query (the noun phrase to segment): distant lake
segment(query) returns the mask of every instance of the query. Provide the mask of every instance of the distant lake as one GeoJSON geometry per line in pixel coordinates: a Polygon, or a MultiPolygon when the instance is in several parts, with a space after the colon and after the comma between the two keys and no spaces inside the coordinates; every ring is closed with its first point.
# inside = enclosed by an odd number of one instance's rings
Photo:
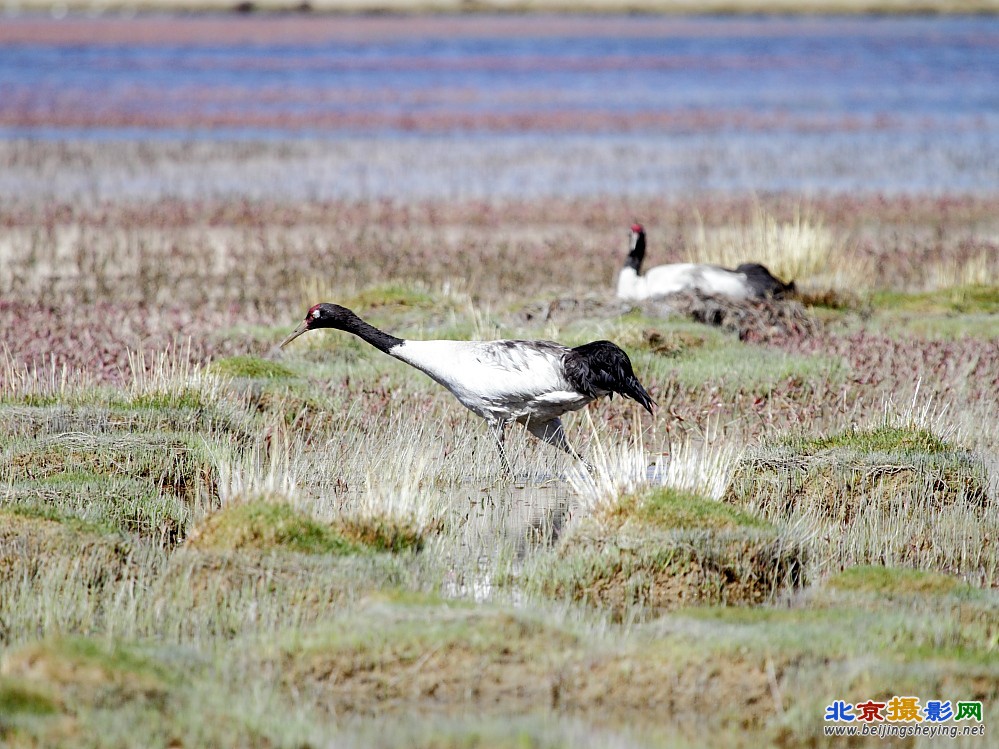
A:
{"type": "MultiPolygon", "coordinates": [[[[677,18],[653,16],[338,17],[298,15],[275,17],[146,17],[109,19],[0,17],[0,138],[85,139],[375,139],[413,142],[500,145],[508,151],[526,140],[600,150],[619,144],[642,150],[707,149],[709,154],[762,155],[761,169],[785,152],[818,168],[839,154],[846,172],[863,164],[864,152],[874,148],[888,160],[868,177],[876,182],[888,170],[887,190],[915,180],[927,189],[998,190],[999,178],[999,17],[797,18],[677,18]],[[922,154],[927,169],[909,174],[922,154]]],[[[762,177],[756,189],[784,189],[762,177]]]]}

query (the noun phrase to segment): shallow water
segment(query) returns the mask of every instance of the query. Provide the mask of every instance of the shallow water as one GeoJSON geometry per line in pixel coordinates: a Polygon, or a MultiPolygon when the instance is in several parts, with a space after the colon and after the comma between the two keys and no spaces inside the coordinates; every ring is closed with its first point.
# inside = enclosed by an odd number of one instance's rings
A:
{"type": "Polygon", "coordinates": [[[450,531],[447,538],[442,539],[434,553],[444,559],[449,571],[444,581],[442,593],[447,596],[469,598],[480,602],[493,599],[496,573],[508,570],[516,574],[522,563],[532,552],[553,546],[579,506],[567,483],[556,480],[526,479],[479,489],[471,485],[455,489],[452,493],[450,531]]]}
{"type": "Polygon", "coordinates": [[[5,19],[0,29],[0,139],[264,141],[259,158],[232,157],[166,172],[129,170],[112,178],[151,196],[189,191],[225,195],[289,190],[289,198],[445,197],[687,193],[691,190],[766,190],[959,192],[999,190],[999,18],[771,18],[511,17],[441,18],[190,19],[165,16],[113,21],[5,19]],[[303,144],[303,153],[281,151],[279,143],[303,144]]]}
{"type": "Polygon", "coordinates": [[[441,18],[400,25],[397,19],[309,19],[309,26],[282,34],[250,19],[228,20],[211,40],[191,41],[191,33],[206,26],[195,19],[152,17],[114,24],[4,19],[0,117],[9,128],[54,127],[73,137],[125,127],[149,137],[186,128],[220,129],[221,134],[357,134],[417,132],[682,132],[890,130],[913,133],[981,129],[979,118],[997,115],[999,70],[999,18],[832,18],[680,19],[613,17],[598,18],[542,17],[475,19],[441,18]]]}

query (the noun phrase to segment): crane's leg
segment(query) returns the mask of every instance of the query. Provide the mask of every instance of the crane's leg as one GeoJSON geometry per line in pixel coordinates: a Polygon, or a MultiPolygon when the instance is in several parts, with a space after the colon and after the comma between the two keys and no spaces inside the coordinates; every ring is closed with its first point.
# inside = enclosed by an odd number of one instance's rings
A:
{"type": "Polygon", "coordinates": [[[506,455],[504,445],[506,422],[502,420],[491,421],[489,425],[497,446],[505,475],[512,476],[513,472],[506,455]]]}
{"type": "Polygon", "coordinates": [[[593,468],[569,443],[566,437],[562,423],[558,417],[545,422],[527,422],[526,427],[529,432],[536,437],[564,451],[574,458],[582,462],[592,474],[593,468]]]}

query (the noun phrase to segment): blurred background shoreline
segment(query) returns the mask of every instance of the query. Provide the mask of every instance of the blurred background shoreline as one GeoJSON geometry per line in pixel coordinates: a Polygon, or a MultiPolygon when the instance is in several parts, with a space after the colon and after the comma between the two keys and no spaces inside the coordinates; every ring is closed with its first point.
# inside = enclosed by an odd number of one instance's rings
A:
{"type": "Polygon", "coordinates": [[[670,15],[713,14],[735,15],[742,14],[958,14],[999,12],[999,0],[56,0],[7,0],[0,14],[15,15],[22,12],[49,13],[61,17],[68,13],[95,15],[107,13],[221,12],[232,11],[251,13],[256,11],[337,14],[521,14],[544,13],[601,14],[666,14],[670,15]]]}
{"type": "Polygon", "coordinates": [[[9,18],[0,24],[0,194],[18,200],[99,200],[209,196],[267,197],[279,194],[290,200],[542,198],[548,196],[683,196],[693,193],[998,194],[999,186],[998,17],[842,17],[434,16],[168,15],[117,18],[9,18]]]}

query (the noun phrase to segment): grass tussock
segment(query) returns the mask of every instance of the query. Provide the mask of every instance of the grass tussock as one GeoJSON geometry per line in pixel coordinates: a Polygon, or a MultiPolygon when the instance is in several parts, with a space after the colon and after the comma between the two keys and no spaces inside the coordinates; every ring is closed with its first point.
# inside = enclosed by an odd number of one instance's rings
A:
{"type": "Polygon", "coordinates": [[[879,566],[858,566],[849,568],[827,580],[826,585],[831,589],[837,591],[856,592],[886,597],[896,597],[901,596],[914,597],[969,592],[973,589],[959,577],[931,571],[900,568],[895,569],[879,566]]]}
{"type": "Polygon", "coordinates": [[[835,434],[820,437],[792,439],[788,441],[789,448],[803,455],[813,456],[819,453],[834,450],[851,450],[860,453],[878,453],[911,455],[916,454],[936,455],[956,452],[956,448],[937,436],[927,429],[913,426],[906,427],[887,424],[868,429],[852,429],[835,434]]]}
{"type": "Polygon", "coordinates": [[[337,555],[358,553],[361,549],[334,529],[297,511],[290,504],[262,499],[233,504],[213,514],[192,530],[186,543],[193,548],[216,551],[237,551],[246,550],[269,551],[281,550],[309,554],[333,554],[337,555]]]}
{"type": "Polygon", "coordinates": [[[657,489],[638,495],[622,497],[615,506],[606,513],[609,522],[634,522],[660,529],[671,529],[690,530],[694,529],[729,530],[740,528],[764,528],[768,525],[757,517],[722,503],[708,499],[686,491],[669,489],[657,489]]]}
{"type": "Polygon", "coordinates": [[[789,512],[791,508],[806,506],[830,518],[849,525],[859,513],[889,512],[896,507],[913,507],[926,512],[962,503],[984,511],[988,485],[984,467],[967,453],[951,448],[924,429],[883,427],[868,431],[845,433],[789,445],[763,457],[750,458],[737,469],[725,499],[734,502],[748,499],[753,506],[773,506],[775,512],[789,512]]]}
{"type": "Polygon", "coordinates": [[[114,535],[100,526],[82,523],[77,520],[8,505],[0,508],[0,581],[7,583],[41,580],[50,560],[73,560],[78,567],[76,578],[78,583],[93,588],[98,588],[128,575],[135,563],[132,546],[126,538],[114,535]]]}
{"type": "Polygon", "coordinates": [[[740,462],[723,500],[752,511],[779,525],[804,526],[821,550],[845,566],[878,563],[960,574],[977,581],[993,581],[997,574],[992,541],[998,521],[986,470],[982,462],[921,427],[883,425],[865,430],[849,430],[824,437],[796,439],[751,453],[740,462]]]}
{"type": "Polygon", "coordinates": [[[56,691],[61,702],[84,701],[96,706],[111,708],[136,698],[153,699],[164,695],[173,677],[163,665],[155,660],[143,657],[137,649],[119,644],[101,643],[92,639],[72,637],[35,643],[7,652],[0,661],[0,676],[22,680],[27,683],[40,682],[56,691]]]}
{"type": "Polygon", "coordinates": [[[339,714],[362,715],[373,709],[403,714],[415,705],[427,705],[432,712],[445,715],[473,703],[482,715],[581,712],[601,720],[625,720],[642,714],[644,710],[686,709],[693,703],[696,680],[705,678],[716,694],[724,695],[724,708],[715,713],[710,722],[719,729],[736,721],[734,706],[766,697],[766,673],[757,657],[730,657],[726,669],[713,670],[714,655],[706,651],[682,654],[674,642],[653,643],[644,639],[615,645],[594,633],[588,645],[571,628],[552,625],[523,613],[428,604],[420,606],[376,605],[300,639],[284,643],[277,657],[287,685],[314,699],[334,706],[339,714]],[[669,662],[670,681],[655,678],[665,664],[669,662]],[[382,623],[377,629],[364,626],[375,618],[382,623]],[[615,695],[612,703],[605,698],[609,692],[615,695]]]}
{"type": "Polygon", "coordinates": [[[6,500],[16,505],[72,515],[127,532],[139,534],[167,545],[175,544],[182,538],[195,507],[217,490],[218,476],[203,439],[193,439],[191,433],[140,433],[136,436],[116,430],[105,434],[67,433],[15,439],[2,449],[3,461],[0,478],[7,485],[6,500]]]}
{"type": "Polygon", "coordinates": [[[695,604],[747,605],[772,600],[780,591],[802,585],[804,563],[802,545],[788,534],[782,534],[760,518],[690,492],[659,488],[622,498],[618,503],[602,507],[567,533],[553,552],[538,559],[528,574],[529,584],[552,596],[583,602],[609,611],[617,620],[643,612],[644,616],[695,604]]]}

